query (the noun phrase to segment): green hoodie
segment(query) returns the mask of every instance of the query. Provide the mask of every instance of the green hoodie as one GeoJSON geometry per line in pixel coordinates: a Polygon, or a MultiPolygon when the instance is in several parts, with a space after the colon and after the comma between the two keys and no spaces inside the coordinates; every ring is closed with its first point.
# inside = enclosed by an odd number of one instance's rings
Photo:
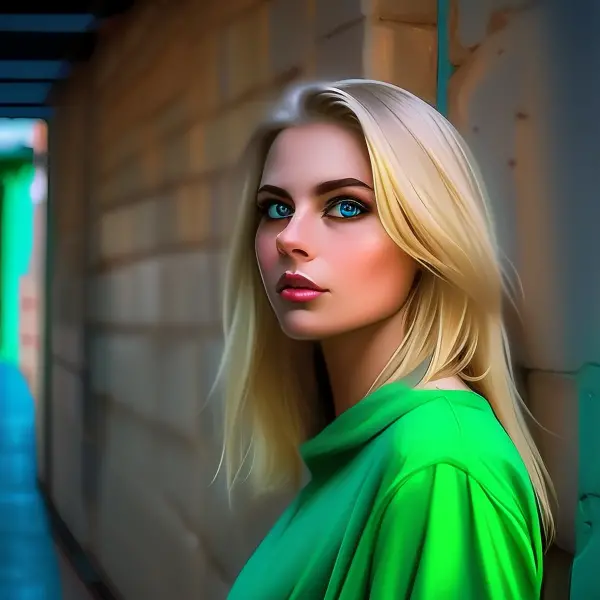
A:
{"type": "Polygon", "coordinates": [[[485,399],[470,391],[415,390],[401,383],[388,383],[345,412],[300,450],[312,477],[249,560],[230,592],[229,600],[405,600],[538,600],[541,592],[543,551],[537,504],[528,473],[516,449],[485,399]]]}

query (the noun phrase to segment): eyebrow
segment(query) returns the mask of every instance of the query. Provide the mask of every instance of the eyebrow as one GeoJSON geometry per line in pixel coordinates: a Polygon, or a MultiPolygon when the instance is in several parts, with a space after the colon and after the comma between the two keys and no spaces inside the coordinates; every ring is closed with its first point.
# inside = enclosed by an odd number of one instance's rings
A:
{"type": "MultiPolygon", "coordinates": [[[[322,182],[315,187],[315,193],[318,195],[322,195],[344,187],[359,187],[373,191],[373,188],[364,182],[354,178],[345,178],[322,182]]],[[[287,199],[292,200],[291,194],[283,188],[269,184],[265,184],[259,188],[257,194],[264,192],[268,192],[287,199]]]]}

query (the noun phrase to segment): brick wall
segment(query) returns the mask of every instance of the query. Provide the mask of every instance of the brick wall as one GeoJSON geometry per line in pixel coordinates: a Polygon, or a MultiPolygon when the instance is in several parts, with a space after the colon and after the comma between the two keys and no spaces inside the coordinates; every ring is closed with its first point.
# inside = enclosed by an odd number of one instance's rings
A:
{"type": "Polygon", "coordinates": [[[126,600],[222,598],[240,566],[286,500],[274,499],[270,506],[255,507],[248,499],[238,498],[236,511],[228,511],[221,484],[209,485],[216,467],[219,448],[215,430],[215,406],[205,404],[220,351],[219,292],[224,251],[235,218],[237,199],[232,191],[232,165],[257,119],[281,87],[298,78],[369,76],[395,82],[432,101],[435,96],[435,0],[372,1],[348,0],[192,0],[175,3],[147,1],[103,29],[99,46],[90,64],[80,66],[56,93],[58,112],[51,129],[51,200],[55,217],[52,384],[53,499],[70,528],[126,600]]]}
{"type": "MultiPolygon", "coordinates": [[[[52,496],[63,518],[125,600],[222,599],[241,564],[286,501],[280,497],[258,507],[241,494],[230,512],[221,483],[210,485],[220,451],[215,426],[217,406],[206,401],[220,351],[219,294],[224,252],[237,209],[233,164],[252,127],[281,87],[299,78],[367,76],[394,82],[433,102],[436,94],[436,0],[410,0],[149,0],[137,2],[134,11],[106,25],[91,63],[80,66],[56,93],[57,112],[50,134],[50,194],[56,230],[52,318],[52,496]]],[[[547,49],[540,9],[527,0],[452,0],[450,59],[456,68],[450,84],[450,117],[472,145],[492,193],[502,246],[521,274],[527,300],[523,306],[526,330],[515,350],[523,366],[530,405],[540,422],[558,427],[561,440],[539,438],[557,484],[563,512],[559,516],[559,542],[564,549],[573,551],[573,516],[576,497],[574,390],[556,373],[565,368],[563,334],[556,316],[563,313],[560,277],[547,264],[555,243],[548,172],[547,49]],[[553,405],[547,403],[548,389],[553,389],[553,405]]]]}
{"type": "Polygon", "coordinates": [[[86,174],[87,170],[87,87],[85,73],[80,73],[77,81],[69,81],[56,96],[62,107],[49,127],[48,138],[48,205],[50,228],[49,234],[54,246],[48,257],[52,274],[52,284],[47,292],[50,303],[48,317],[51,323],[51,332],[47,341],[50,355],[46,359],[50,376],[45,386],[46,397],[51,397],[50,405],[45,407],[50,429],[46,432],[44,460],[51,461],[53,468],[44,470],[54,504],[75,535],[85,543],[87,539],[87,523],[82,496],[81,473],[81,456],[84,443],[83,416],[84,405],[83,388],[85,365],[83,346],[85,317],[84,310],[86,267],[86,218],[87,196],[86,174]]]}

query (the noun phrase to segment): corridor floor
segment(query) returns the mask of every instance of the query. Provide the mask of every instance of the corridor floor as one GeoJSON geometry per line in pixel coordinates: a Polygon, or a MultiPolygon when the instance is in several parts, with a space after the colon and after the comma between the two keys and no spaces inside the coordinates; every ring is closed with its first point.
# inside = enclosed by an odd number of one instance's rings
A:
{"type": "MultiPolygon", "coordinates": [[[[59,559],[53,543],[47,511],[37,483],[35,424],[35,412],[34,403],[25,380],[18,369],[10,364],[0,363],[0,600],[61,600],[61,589],[59,559]]],[[[79,600],[76,595],[72,600],[79,600]]]]}

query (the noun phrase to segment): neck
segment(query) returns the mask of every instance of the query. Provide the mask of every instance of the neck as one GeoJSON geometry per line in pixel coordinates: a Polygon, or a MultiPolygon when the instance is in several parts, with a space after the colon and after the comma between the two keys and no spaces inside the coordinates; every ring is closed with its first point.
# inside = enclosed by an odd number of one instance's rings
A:
{"type": "Polygon", "coordinates": [[[335,409],[336,417],[361,400],[367,393],[401,343],[404,333],[403,316],[402,311],[387,320],[322,341],[321,346],[326,366],[335,409]]]}

